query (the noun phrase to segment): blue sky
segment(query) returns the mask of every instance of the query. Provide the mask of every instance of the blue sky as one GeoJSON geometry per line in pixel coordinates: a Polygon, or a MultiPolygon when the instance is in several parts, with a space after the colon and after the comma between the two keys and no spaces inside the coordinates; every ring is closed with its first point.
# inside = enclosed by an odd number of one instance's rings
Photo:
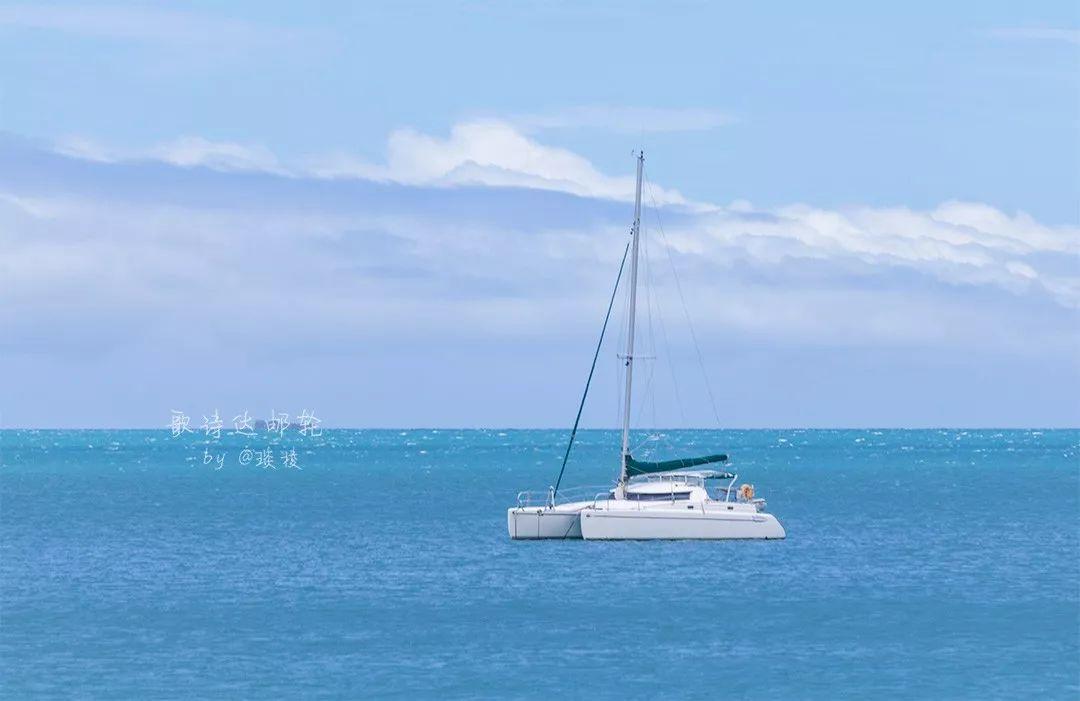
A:
{"type": "MultiPolygon", "coordinates": [[[[175,407],[193,413],[317,409],[328,424],[356,426],[560,426],[571,418],[629,221],[634,147],[646,148],[649,183],[647,230],[654,311],[651,404],[641,409],[645,424],[715,426],[674,280],[680,278],[724,426],[1075,426],[1080,420],[1080,259],[1080,21],[1075,3],[876,6],[848,3],[763,7],[713,4],[472,3],[437,4],[118,3],[114,4],[0,4],[0,368],[0,418],[5,426],[155,426],[175,407]]],[[[618,386],[612,346],[585,419],[591,425],[614,425],[618,386]]]]}

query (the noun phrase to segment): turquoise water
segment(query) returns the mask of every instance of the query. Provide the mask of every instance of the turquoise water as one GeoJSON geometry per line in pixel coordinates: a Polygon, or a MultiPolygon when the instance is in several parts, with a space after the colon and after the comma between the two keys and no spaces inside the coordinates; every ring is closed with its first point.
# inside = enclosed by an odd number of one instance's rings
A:
{"type": "MultiPolygon", "coordinates": [[[[0,681],[5,698],[477,697],[914,698],[1075,698],[1080,691],[1080,431],[668,431],[665,441],[677,451],[725,450],[788,530],[781,542],[511,542],[504,514],[520,489],[545,487],[554,480],[565,439],[565,431],[327,431],[321,438],[283,437],[280,447],[296,447],[299,469],[240,466],[237,453],[244,445],[265,445],[266,439],[224,438],[212,447],[227,454],[221,470],[204,464],[201,435],[172,440],[166,431],[0,431],[0,681]]],[[[618,438],[614,432],[586,431],[568,471],[568,484],[601,484],[613,476],[618,438]]]]}

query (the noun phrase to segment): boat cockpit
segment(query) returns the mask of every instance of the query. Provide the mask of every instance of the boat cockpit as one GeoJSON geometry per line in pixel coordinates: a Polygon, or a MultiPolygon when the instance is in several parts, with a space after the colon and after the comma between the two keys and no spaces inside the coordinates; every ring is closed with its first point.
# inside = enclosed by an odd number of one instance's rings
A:
{"type": "MultiPolygon", "coordinates": [[[[738,475],[730,472],[713,470],[682,470],[649,474],[632,477],[626,486],[624,500],[634,502],[676,502],[680,501],[699,502],[720,502],[752,504],[758,512],[765,508],[765,500],[754,496],[753,486],[748,484],[735,487],[738,475]]],[[[608,499],[617,499],[613,489],[606,495],[608,499]]]]}

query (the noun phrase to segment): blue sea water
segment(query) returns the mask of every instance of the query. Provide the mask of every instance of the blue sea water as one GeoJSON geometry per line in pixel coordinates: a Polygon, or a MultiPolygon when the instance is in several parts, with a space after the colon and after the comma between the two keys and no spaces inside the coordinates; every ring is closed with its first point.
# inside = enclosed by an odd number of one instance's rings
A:
{"type": "MultiPolygon", "coordinates": [[[[210,448],[227,454],[220,469],[204,464],[203,435],[172,439],[167,431],[7,431],[0,432],[0,680],[3,698],[350,698],[379,697],[800,698],[1077,698],[1080,690],[1080,430],[906,430],[671,431],[664,435],[674,454],[723,449],[787,528],[788,540],[765,542],[513,542],[507,536],[505,511],[520,490],[552,483],[564,445],[565,431],[327,431],[317,438],[284,435],[275,444],[275,469],[238,464],[242,447],[264,447],[268,440],[224,437],[210,448]],[[298,470],[281,465],[280,449],[296,447],[298,470]]],[[[617,462],[617,434],[586,430],[567,472],[570,485],[610,482],[617,462]]]]}

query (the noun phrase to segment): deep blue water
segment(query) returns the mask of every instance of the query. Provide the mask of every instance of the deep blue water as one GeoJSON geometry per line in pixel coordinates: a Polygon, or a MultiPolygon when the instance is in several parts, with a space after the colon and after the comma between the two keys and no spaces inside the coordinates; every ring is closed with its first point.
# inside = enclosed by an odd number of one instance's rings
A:
{"type": "MultiPolygon", "coordinates": [[[[5,698],[475,697],[910,698],[1077,698],[1080,686],[1080,431],[685,431],[666,434],[674,454],[724,449],[788,529],[786,542],[511,542],[504,515],[519,490],[551,484],[565,441],[564,431],[328,431],[319,439],[286,436],[282,445],[297,447],[299,470],[238,465],[238,449],[267,441],[223,438],[215,450],[228,452],[223,469],[205,466],[198,436],[174,440],[164,431],[2,431],[0,443],[0,682],[5,698]]],[[[567,474],[569,484],[601,484],[613,478],[618,439],[614,432],[585,432],[567,474]]]]}

